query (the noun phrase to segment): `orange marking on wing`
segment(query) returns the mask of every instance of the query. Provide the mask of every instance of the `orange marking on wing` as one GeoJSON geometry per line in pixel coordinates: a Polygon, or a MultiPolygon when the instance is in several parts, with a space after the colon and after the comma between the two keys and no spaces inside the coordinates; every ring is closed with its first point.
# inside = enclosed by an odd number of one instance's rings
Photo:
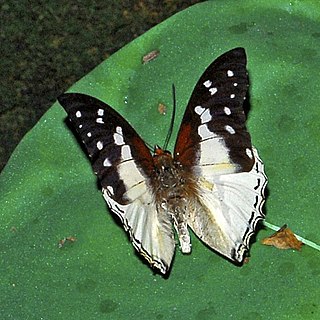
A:
{"type": "Polygon", "coordinates": [[[132,139],[132,144],[134,145],[138,152],[138,154],[136,155],[139,159],[139,163],[141,163],[143,168],[147,170],[149,174],[154,169],[153,160],[152,156],[149,150],[141,139],[134,137],[132,139]]]}
{"type": "Polygon", "coordinates": [[[190,135],[191,137],[191,126],[188,122],[187,124],[182,124],[180,129],[178,137],[176,143],[176,148],[175,150],[176,154],[181,154],[181,152],[189,146],[191,142],[190,135]]]}
{"type": "Polygon", "coordinates": [[[196,142],[192,140],[191,133],[191,126],[188,122],[188,124],[183,124],[181,127],[176,144],[175,155],[176,160],[177,160],[183,164],[183,165],[192,166],[196,160],[195,156],[194,155],[196,150],[194,147],[195,143],[196,142]]]}

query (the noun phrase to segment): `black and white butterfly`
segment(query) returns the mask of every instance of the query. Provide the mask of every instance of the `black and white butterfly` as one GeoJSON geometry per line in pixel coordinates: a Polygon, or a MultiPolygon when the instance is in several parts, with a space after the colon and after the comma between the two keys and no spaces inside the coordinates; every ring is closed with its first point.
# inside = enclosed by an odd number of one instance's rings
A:
{"type": "Polygon", "coordinates": [[[75,93],[64,94],[57,99],[67,112],[77,134],[83,142],[91,160],[93,169],[101,183],[103,195],[111,210],[120,218],[136,249],[151,265],[165,274],[170,267],[175,251],[174,226],[183,253],[191,253],[191,245],[188,227],[208,246],[235,263],[242,263],[249,248],[249,240],[254,233],[258,222],[264,218],[262,207],[265,199],[264,190],[267,183],[263,164],[251,142],[250,136],[245,127],[245,117],[243,106],[249,84],[246,66],[246,56],[244,48],[235,48],[216,59],[206,70],[200,78],[195,87],[186,109],[178,134],[173,154],[156,146],[152,155],[143,140],[125,119],[108,105],[101,101],[87,95],[75,93]]]}

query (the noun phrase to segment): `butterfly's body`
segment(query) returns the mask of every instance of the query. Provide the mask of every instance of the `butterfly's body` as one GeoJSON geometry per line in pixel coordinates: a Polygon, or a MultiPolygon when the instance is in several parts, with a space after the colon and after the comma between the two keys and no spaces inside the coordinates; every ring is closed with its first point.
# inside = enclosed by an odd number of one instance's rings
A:
{"type": "Polygon", "coordinates": [[[196,191],[195,182],[191,174],[178,162],[176,162],[168,151],[164,151],[156,146],[154,158],[155,170],[154,187],[155,192],[154,193],[155,200],[159,214],[171,220],[178,235],[181,249],[183,253],[191,253],[191,245],[190,238],[187,226],[188,222],[188,211],[192,210],[194,200],[196,191]]]}
{"type": "Polygon", "coordinates": [[[250,136],[245,127],[245,117],[243,106],[249,83],[246,68],[246,57],[243,48],[236,48],[222,55],[210,65],[197,82],[186,109],[178,134],[173,154],[156,146],[152,155],[143,141],[126,120],[109,106],[101,101],[86,95],[73,93],[62,95],[58,100],[66,110],[91,159],[93,169],[100,181],[104,197],[110,208],[121,220],[124,227],[129,233],[133,245],[147,260],[152,266],[157,268],[163,273],[167,272],[173,259],[175,246],[173,225],[176,231],[182,253],[191,253],[191,244],[188,226],[207,245],[235,263],[242,263],[249,248],[249,240],[254,233],[258,222],[265,217],[262,212],[264,200],[264,190],[267,182],[262,161],[259,157],[256,149],[252,146],[250,136]]]}

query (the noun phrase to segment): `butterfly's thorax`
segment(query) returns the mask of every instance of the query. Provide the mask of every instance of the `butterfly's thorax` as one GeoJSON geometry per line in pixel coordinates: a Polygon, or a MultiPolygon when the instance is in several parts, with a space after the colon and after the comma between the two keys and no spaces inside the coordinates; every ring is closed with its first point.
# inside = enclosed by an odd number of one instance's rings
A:
{"type": "Polygon", "coordinates": [[[192,196],[194,183],[191,174],[181,166],[181,164],[174,160],[170,152],[160,149],[156,149],[153,159],[154,160],[155,172],[154,186],[156,202],[160,213],[169,215],[173,222],[176,230],[178,234],[182,252],[189,253],[191,250],[189,233],[187,227],[187,219],[188,211],[191,207],[190,202],[193,198],[192,196]]]}

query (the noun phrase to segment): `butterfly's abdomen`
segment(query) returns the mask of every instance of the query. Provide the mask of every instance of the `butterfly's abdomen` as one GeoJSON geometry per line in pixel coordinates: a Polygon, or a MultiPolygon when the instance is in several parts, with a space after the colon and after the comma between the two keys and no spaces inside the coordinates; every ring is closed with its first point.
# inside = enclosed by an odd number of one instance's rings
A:
{"type": "Polygon", "coordinates": [[[162,154],[154,157],[155,169],[155,177],[154,181],[156,185],[154,189],[156,194],[155,195],[157,205],[159,214],[168,216],[173,223],[179,238],[180,246],[183,253],[191,253],[191,248],[190,237],[187,226],[188,209],[189,211],[192,207],[189,202],[193,200],[192,190],[193,183],[186,170],[183,170],[179,164],[175,162],[170,154],[162,154]]]}

